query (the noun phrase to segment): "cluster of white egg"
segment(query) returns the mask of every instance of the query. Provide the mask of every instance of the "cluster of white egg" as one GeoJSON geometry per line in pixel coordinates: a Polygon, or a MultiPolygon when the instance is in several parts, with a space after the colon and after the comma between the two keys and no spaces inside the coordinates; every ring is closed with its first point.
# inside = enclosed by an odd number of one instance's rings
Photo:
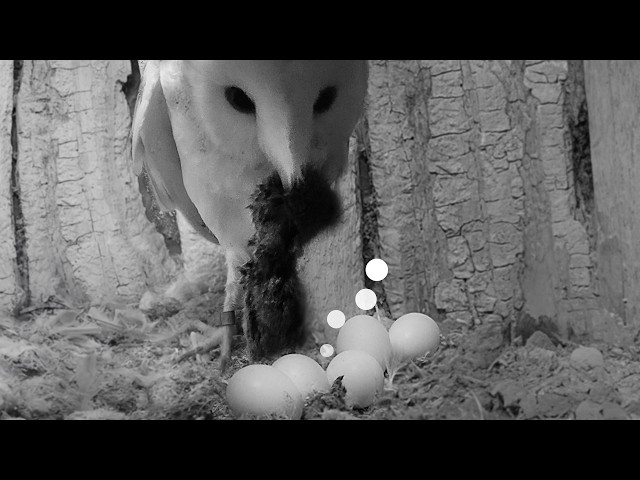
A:
{"type": "Polygon", "coordinates": [[[305,399],[315,392],[327,392],[330,387],[326,373],[316,361],[304,355],[298,354],[290,354],[282,357],[271,365],[257,364],[246,366],[236,372],[228,382],[226,393],[227,403],[235,415],[281,415],[291,419],[300,419],[305,399]]]}
{"type": "Polygon", "coordinates": [[[315,392],[327,392],[338,377],[342,377],[342,384],[346,391],[345,400],[348,406],[364,408],[370,406],[384,389],[384,372],[400,364],[425,355],[439,346],[440,332],[437,323],[426,315],[419,313],[408,313],[398,318],[388,330],[374,317],[367,315],[358,315],[347,320],[341,328],[337,338],[337,354],[328,365],[326,371],[314,360],[304,355],[296,354],[285,355],[271,365],[251,365],[241,369],[229,380],[227,388],[227,401],[232,411],[237,415],[247,414],[258,415],[279,414],[291,419],[300,419],[305,399],[315,392]]]}
{"type": "Polygon", "coordinates": [[[327,371],[330,379],[344,374],[343,383],[345,387],[347,404],[360,407],[366,407],[372,404],[376,396],[381,393],[384,386],[384,370],[390,372],[402,364],[436,350],[440,341],[440,331],[436,322],[428,316],[421,313],[408,313],[398,318],[387,331],[381,322],[369,315],[358,315],[348,320],[340,330],[337,340],[337,355],[328,366],[327,371]],[[342,365],[349,362],[348,367],[342,365]],[[337,367],[331,367],[337,362],[337,367]],[[375,389],[370,385],[375,384],[375,389]]]}

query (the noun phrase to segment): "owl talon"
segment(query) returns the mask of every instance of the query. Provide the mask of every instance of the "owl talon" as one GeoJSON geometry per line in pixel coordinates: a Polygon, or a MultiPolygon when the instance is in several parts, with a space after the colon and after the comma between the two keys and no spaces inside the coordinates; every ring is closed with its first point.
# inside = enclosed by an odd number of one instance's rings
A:
{"type": "Polygon", "coordinates": [[[235,325],[213,328],[213,332],[205,341],[205,342],[195,347],[190,349],[179,356],[174,363],[178,363],[189,357],[206,353],[220,346],[221,350],[220,359],[220,368],[222,372],[226,367],[231,357],[231,351],[233,344],[233,336],[236,330],[235,325]]]}

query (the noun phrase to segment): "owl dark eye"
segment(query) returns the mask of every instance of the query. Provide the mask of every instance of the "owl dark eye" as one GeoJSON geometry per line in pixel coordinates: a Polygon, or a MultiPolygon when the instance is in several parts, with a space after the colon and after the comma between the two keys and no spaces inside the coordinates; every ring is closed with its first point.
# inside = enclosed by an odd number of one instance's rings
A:
{"type": "Polygon", "coordinates": [[[229,104],[236,110],[241,113],[246,114],[255,114],[255,105],[246,93],[241,89],[237,87],[225,87],[225,96],[229,104]]]}
{"type": "Polygon", "coordinates": [[[331,86],[323,89],[319,94],[314,104],[313,109],[314,114],[320,114],[324,113],[330,109],[334,102],[336,98],[337,94],[337,87],[331,86]]]}

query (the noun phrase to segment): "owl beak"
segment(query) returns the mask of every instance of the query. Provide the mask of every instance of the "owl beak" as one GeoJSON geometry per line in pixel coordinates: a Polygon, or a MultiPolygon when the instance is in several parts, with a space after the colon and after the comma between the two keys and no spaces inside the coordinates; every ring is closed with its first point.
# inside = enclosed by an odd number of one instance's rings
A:
{"type": "Polygon", "coordinates": [[[308,161],[310,151],[311,131],[311,123],[312,117],[311,113],[295,107],[272,109],[262,120],[260,140],[263,151],[270,162],[274,166],[280,177],[284,188],[288,191],[295,182],[301,178],[302,168],[308,161]]]}

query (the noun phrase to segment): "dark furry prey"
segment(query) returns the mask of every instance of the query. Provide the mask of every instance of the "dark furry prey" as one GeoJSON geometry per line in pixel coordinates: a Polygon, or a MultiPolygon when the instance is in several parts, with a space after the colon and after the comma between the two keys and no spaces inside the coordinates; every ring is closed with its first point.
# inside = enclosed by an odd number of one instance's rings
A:
{"type": "Polygon", "coordinates": [[[278,175],[273,175],[258,187],[249,206],[256,231],[249,244],[254,250],[253,258],[241,269],[245,298],[244,314],[247,328],[246,335],[250,357],[254,360],[292,350],[303,343],[306,338],[304,293],[296,272],[296,262],[307,243],[323,230],[335,224],[340,219],[341,209],[339,198],[326,181],[316,170],[308,168],[302,172],[302,179],[286,192],[278,175]]]}

